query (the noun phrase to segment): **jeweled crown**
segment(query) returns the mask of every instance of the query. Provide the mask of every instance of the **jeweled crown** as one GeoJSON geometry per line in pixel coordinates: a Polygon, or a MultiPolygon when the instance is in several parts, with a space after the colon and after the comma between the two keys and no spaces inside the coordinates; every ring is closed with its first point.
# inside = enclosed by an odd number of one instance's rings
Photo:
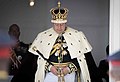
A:
{"type": "Polygon", "coordinates": [[[52,15],[52,19],[51,22],[54,23],[66,23],[67,21],[68,9],[66,8],[61,8],[61,4],[62,3],[58,2],[58,6],[54,8],[53,7],[50,11],[52,15]]]}

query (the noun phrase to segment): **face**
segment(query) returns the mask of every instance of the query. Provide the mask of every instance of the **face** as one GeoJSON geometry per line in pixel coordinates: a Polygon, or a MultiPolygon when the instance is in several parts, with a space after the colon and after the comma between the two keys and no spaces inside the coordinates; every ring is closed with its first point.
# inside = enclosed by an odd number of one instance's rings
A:
{"type": "Polygon", "coordinates": [[[12,25],[14,26],[10,27],[9,32],[10,37],[15,39],[18,40],[20,35],[20,32],[19,27],[12,25]]]}
{"type": "Polygon", "coordinates": [[[54,23],[53,26],[54,24],[53,29],[59,34],[64,32],[66,28],[66,24],[64,23],[54,23]]]}

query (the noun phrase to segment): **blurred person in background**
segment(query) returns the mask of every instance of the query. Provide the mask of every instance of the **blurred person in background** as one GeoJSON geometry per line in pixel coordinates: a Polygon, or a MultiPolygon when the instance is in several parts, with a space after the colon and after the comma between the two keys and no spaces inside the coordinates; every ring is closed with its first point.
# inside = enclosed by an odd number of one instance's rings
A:
{"type": "Polygon", "coordinates": [[[111,79],[112,78],[114,81],[115,82],[120,82],[120,50],[118,51],[117,51],[108,57],[108,61],[109,61],[111,68],[109,71],[109,75],[111,79]]]}
{"type": "Polygon", "coordinates": [[[20,27],[16,24],[12,24],[9,28],[8,34],[10,35],[11,39],[12,39],[17,43],[13,46],[12,47],[12,52],[11,61],[9,67],[9,75],[12,75],[13,76],[11,80],[11,82],[34,82],[34,78],[35,72],[37,67],[35,66],[37,66],[36,63],[37,56],[34,55],[28,52],[28,47],[29,49],[30,44],[25,44],[24,42],[20,41],[19,36],[20,38],[20,27]]]}
{"type": "Polygon", "coordinates": [[[20,27],[16,24],[12,24],[9,28],[8,33],[11,39],[15,41],[15,44],[16,45],[12,46],[11,50],[12,49],[11,55],[9,69],[9,75],[15,75],[18,71],[18,70],[20,67],[26,54],[27,54],[29,46],[29,44],[25,44],[24,42],[20,41],[19,36],[20,38],[20,27]]]}
{"type": "Polygon", "coordinates": [[[108,56],[104,58],[106,59],[101,60],[99,64],[99,66],[98,69],[99,67],[100,77],[104,80],[106,81],[104,82],[109,82],[109,64],[107,58],[109,55],[109,44],[106,48],[106,56],[108,56]]]}

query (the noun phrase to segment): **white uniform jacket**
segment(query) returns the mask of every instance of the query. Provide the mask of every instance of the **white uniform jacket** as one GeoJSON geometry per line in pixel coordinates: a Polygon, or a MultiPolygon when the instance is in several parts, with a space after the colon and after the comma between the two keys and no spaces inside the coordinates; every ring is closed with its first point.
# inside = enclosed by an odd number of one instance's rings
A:
{"type": "MultiPolygon", "coordinates": [[[[79,65],[80,65],[82,81],[80,82],[91,82],[90,79],[90,77],[87,65],[85,58],[84,53],[90,52],[92,49],[91,45],[90,45],[85,36],[83,33],[84,32],[78,31],[69,27],[68,26],[64,34],[63,35],[65,39],[68,46],[68,50],[71,56],[71,58],[77,58],[79,65]]],[[[44,57],[48,59],[49,57],[50,52],[58,36],[58,34],[53,30],[55,29],[51,28],[47,30],[38,34],[38,35],[32,44],[29,49],[29,53],[30,52],[36,55],[37,55],[39,54],[35,51],[34,51],[33,47],[36,47],[44,56],[44,57]]],[[[44,82],[45,71],[44,70],[46,61],[44,61],[44,59],[39,55],[37,62],[38,65],[37,70],[35,76],[35,82],[44,82]]]]}

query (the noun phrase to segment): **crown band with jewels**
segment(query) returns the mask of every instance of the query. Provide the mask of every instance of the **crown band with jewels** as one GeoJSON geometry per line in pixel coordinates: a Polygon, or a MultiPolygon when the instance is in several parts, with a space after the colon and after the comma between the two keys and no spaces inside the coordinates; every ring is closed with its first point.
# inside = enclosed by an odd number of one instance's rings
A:
{"type": "Polygon", "coordinates": [[[54,23],[66,23],[67,21],[68,9],[66,8],[60,8],[60,2],[58,2],[58,7],[54,8],[53,7],[50,11],[52,15],[52,19],[51,22],[54,23]]]}

